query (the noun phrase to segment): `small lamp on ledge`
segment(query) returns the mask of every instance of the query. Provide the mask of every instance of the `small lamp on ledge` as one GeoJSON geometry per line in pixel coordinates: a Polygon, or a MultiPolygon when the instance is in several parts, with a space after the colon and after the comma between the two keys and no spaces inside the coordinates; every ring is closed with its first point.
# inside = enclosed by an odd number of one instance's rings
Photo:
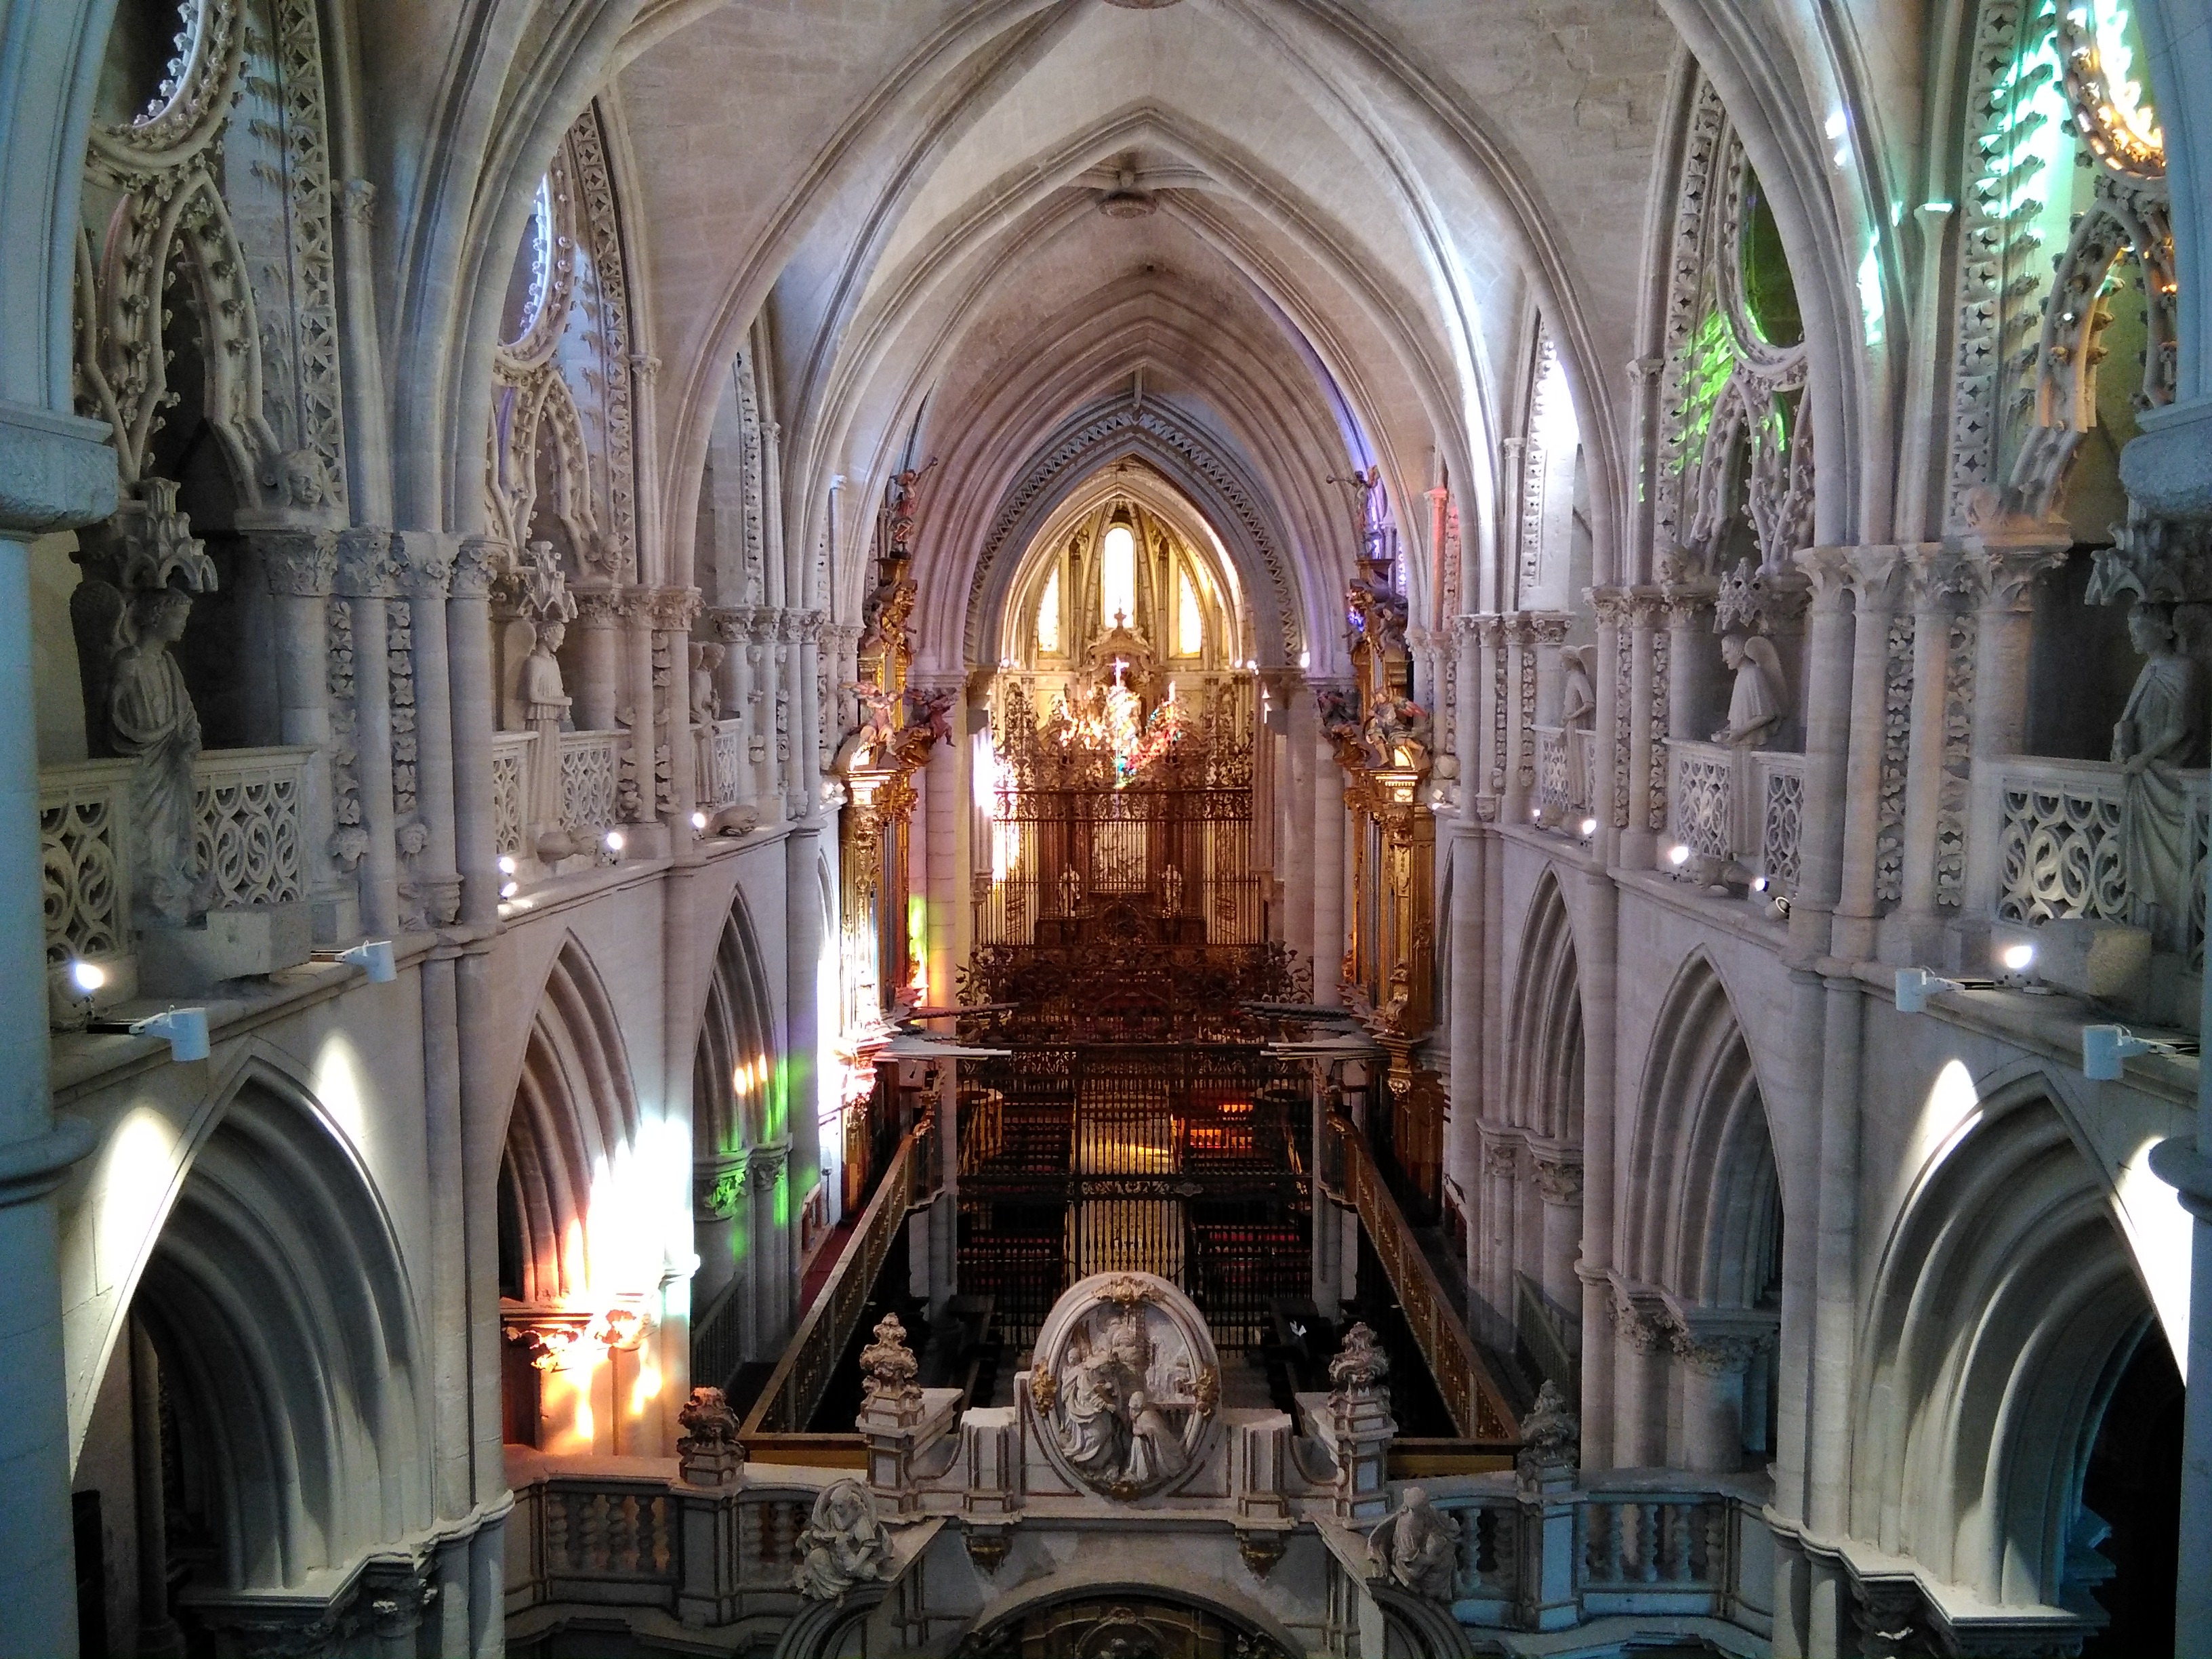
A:
{"type": "Polygon", "coordinates": [[[2081,1034],[2083,1073],[2090,1081],[2118,1081],[2124,1076],[2125,1059],[2151,1054],[2179,1056],[2198,1054],[2201,1046],[2197,1041],[2148,1039],[2136,1036],[2125,1026],[2112,1024],[2084,1026],[2081,1034]]]}

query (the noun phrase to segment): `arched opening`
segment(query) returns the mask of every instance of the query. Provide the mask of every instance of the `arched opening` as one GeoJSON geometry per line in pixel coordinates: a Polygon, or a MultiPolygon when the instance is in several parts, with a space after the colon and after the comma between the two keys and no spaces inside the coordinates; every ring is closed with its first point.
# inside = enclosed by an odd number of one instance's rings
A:
{"type": "Polygon", "coordinates": [[[789,1327],[793,1266],[788,1222],[788,1079],[778,1054],[759,950],[741,901],[726,919],[714,955],[693,1067],[693,1147],[694,1247],[702,1261],[693,1285],[691,1373],[696,1383],[729,1389],[742,1365],[769,1362],[789,1327]]]}
{"type": "Polygon", "coordinates": [[[1784,1212],[1772,1138],[1753,1057],[1726,988],[1710,959],[1698,954],[1682,969],[1662,1006],[1639,1091],[1625,1205],[1623,1265],[1637,1283],[1619,1317],[1637,1326],[1618,1351],[1626,1375],[1619,1390],[1623,1462],[1671,1461],[1692,1469],[1723,1472],[1755,1465],[1772,1455],[1778,1423],[1776,1383],[1784,1212]]]}
{"type": "Polygon", "coordinates": [[[79,1463],[78,1504],[106,1522],[90,1532],[98,1550],[81,1565],[81,1577],[106,1583],[102,1606],[112,1651],[158,1649],[182,1629],[193,1644],[214,1640],[271,1591],[313,1596],[352,1581],[364,1556],[399,1544],[428,1523],[427,1389],[414,1295],[390,1219],[351,1152],[288,1081],[256,1073],[239,1089],[198,1150],[148,1257],[97,1395],[79,1463]]]}
{"type": "Polygon", "coordinates": [[[690,1148],[665,1146],[662,1126],[641,1115],[617,1022],[588,957],[572,938],[555,957],[529,1031],[502,1152],[499,1184],[504,1435],[511,1441],[553,1451],[636,1451],[652,1445],[666,1357],[661,1352],[673,1228],[667,1217],[689,1186],[690,1148]]]}
{"type": "MultiPolygon", "coordinates": [[[[2087,1499],[2091,1475],[2100,1493],[2159,1502],[2165,1482],[2142,1459],[2155,1450],[2174,1399],[2157,1362],[2141,1350],[2165,1341],[2118,1224],[2108,1186],[2049,1097],[2031,1087],[1981,1105],[1929,1160],[1907,1200],[1876,1274],[1858,1393],[1853,1533],[1920,1563],[1929,1575],[2005,1608],[2059,1608],[2100,1619],[2096,1593],[2112,1576],[2106,1522],[2087,1499]],[[2123,1398],[2140,1414],[2113,1416],[2123,1398]]],[[[2172,1609],[2172,1583],[2130,1516],[2120,1552],[2149,1601],[2172,1609]]]]}
{"type": "Polygon", "coordinates": [[[1146,1655],[1146,1659],[1236,1659],[1236,1656],[1279,1650],[1266,1632],[1212,1604],[1146,1587],[1121,1591],[1095,1589],[1028,1607],[971,1632],[960,1650],[978,1659],[1115,1659],[1119,1656],[1146,1655]]]}

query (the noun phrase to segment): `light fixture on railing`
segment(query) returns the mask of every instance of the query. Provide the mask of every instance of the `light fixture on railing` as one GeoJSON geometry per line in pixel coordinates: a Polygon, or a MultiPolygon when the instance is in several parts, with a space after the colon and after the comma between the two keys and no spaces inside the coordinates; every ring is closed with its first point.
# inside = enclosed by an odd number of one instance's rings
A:
{"type": "Polygon", "coordinates": [[[627,841],[623,832],[617,830],[609,830],[603,834],[600,844],[599,862],[604,865],[611,865],[620,862],[627,841]]]}
{"type": "Polygon", "coordinates": [[[2081,1031],[2082,1070],[2088,1080],[2117,1081],[2123,1077],[2126,1058],[2154,1054],[2174,1056],[2195,1055],[2201,1052],[2198,1041],[2149,1039],[2136,1037],[2129,1029],[2118,1024],[2085,1026],[2081,1031]]]}
{"type": "Polygon", "coordinates": [[[1593,839],[1599,827],[1598,820],[1594,817],[1586,817],[1581,821],[1578,830],[1580,838],[1586,842],[1593,839]]]}
{"type": "Polygon", "coordinates": [[[135,1020],[92,1020],[85,1028],[91,1032],[101,1034],[160,1036],[169,1043],[173,1063],[207,1060],[210,1051],[209,1027],[205,1009],[202,1007],[174,1008],[135,1020]]]}
{"type": "Polygon", "coordinates": [[[709,821],[708,816],[703,810],[695,810],[690,816],[690,822],[695,832],[702,834],[707,830],[709,821]]]}
{"type": "Polygon", "coordinates": [[[387,939],[366,940],[341,951],[316,951],[311,958],[317,963],[343,964],[363,969],[370,983],[380,984],[391,982],[398,977],[392,942],[387,939]]]}
{"type": "Polygon", "coordinates": [[[1996,981],[1986,979],[1951,979],[1919,967],[1899,969],[1895,983],[1895,1005],[1899,1012],[1915,1014],[1925,1012],[1929,997],[1939,992],[1998,989],[1996,981]]]}
{"type": "Polygon", "coordinates": [[[2002,988],[2044,994],[2048,994],[2051,988],[2041,983],[2033,972],[2038,951],[2033,942],[2021,940],[2005,945],[1996,952],[1997,965],[2002,969],[1997,982],[2002,988]]]}
{"type": "Polygon", "coordinates": [[[517,873],[518,866],[515,858],[511,855],[501,855],[497,860],[497,868],[503,876],[512,877],[517,873]]]}
{"type": "Polygon", "coordinates": [[[1677,873],[1683,872],[1688,864],[1692,855],[1691,848],[1685,843],[1678,842],[1669,848],[1665,855],[1668,862],[1677,873]]]}

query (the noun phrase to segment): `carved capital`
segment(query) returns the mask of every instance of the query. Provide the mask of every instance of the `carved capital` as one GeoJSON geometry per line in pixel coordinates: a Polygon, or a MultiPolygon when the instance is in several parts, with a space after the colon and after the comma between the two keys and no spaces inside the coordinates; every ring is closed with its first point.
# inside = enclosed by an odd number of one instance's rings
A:
{"type": "Polygon", "coordinates": [[[1455,639],[1462,642],[1480,637],[1482,624],[1487,619],[1477,614],[1462,614],[1452,617],[1450,626],[1455,639]]]}
{"type": "Polygon", "coordinates": [[[1553,612],[1528,613],[1526,620],[1531,639],[1539,645],[1555,647],[1563,644],[1571,629],[1572,618],[1565,613],[1553,612]]]}
{"type": "Polygon", "coordinates": [[[348,597],[388,599],[398,596],[405,570],[404,554],[398,538],[387,529],[358,528],[338,532],[333,592],[348,597]]]}
{"type": "Polygon", "coordinates": [[[1666,1334],[1674,1354],[1693,1370],[1708,1376],[1721,1376],[1742,1371],[1764,1347],[1763,1338],[1741,1334],[1701,1335],[1680,1324],[1671,1327],[1666,1334]]]}
{"type": "Polygon", "coordinates": [[[465,600],[488,600],[494,580],[513,563],[514,550],[505,542],[489,537],[473,536],[462,538],[453,561],[450,598],[465,600]]]}
{"type": "Polygon", "coordinates": [[[1813,610],[1816,612],[1837,612],[1842,610],[1850,588],[1850,547],[1815,547],[1800,551],[1796,556],[1796,566],[1807,580],[1813,610]]]}
{"type": "Polygon", "coordinates": [[[373,181],[359,178],[344,180],[336,201],[340,216],[347,223],[365,228],[374,225],[377,187],[373,181]]]}
{"type": "Polygon", "coordinates": [[[1608,1310],[1618,1337],[1638,1353],[1654,1352],[1668,1341],[1671,1325],[1663,1310],[1644,1309],[1628,1291],[1616,1284],[1608,1310]]]}
{"type": "Polygon", "coordinates": [[[1717,597],[1714,589],[1700,585],[1668,582],[1662,585],[1662,599],[1671,627],[1700,630],[1711,625],[1717,597]]]}
{"type": "Polygon", "coordinates": [[[578,627],[586,629],[612,629],[623,613],[622,597],[618,590],[605,586],[570,588],[569,592],[576,605],[575,618],[578,627]]]}
{"type": "Polygon", "coordinates": [[[452,580],[453,560],[448,539],[432,532],[406,532],[395,534],[396,550],[404,562],[400,582],[409,599],[439,601],[446,598],[452,580]]]}
{"type": "Polygon", "coordinates": [[[1519,1166],[1521,1144],[1512,1138],[1486,1140],[1483,1148],[1483,1170],[1486,1175],[1495,1177],[1510,1177],[1516,1174],[1519,1166]]]}
{"type": "Polygon", "coordinates": [[[1583,1167],[1579,1156],[1537,1154],[1534,1161],[1536,1185],[1541,1197],[1547,1202],[1561,1205],[1571,1204],[1579,1200],[1583,1183],[1583,1167]]]}
{"type": "Polygon", "coordinates": [[[2127,524],[2113,527],[2114,546],[2094,553],[2094,568],[2084,599],[2090,604],[2112,604],[2131,600],[2148,603],[2212,603],[2212,519],[2175,519],[2151,515],[2132,503],[2127,524]]]}
{"type": "Polygon", "coordinates": [[[248,539],[259,556],[270,593],[282,597],[324,598],[331,592],[337,568],[338,540],[337,532],[326,530],[273,529],[249,532],[248,539]]]}
{"type": "Polygon", "coordinates": [[[1623,587],[1609,586],[1585,589],[1585,599],[1590,605],[1601,626],[1621,627],[1632,618],[1633,598],[1632,590],[1623,587]]]}
{"type": "Polygon", "coordinates": [[[1909,544],[1899,550],[1911,602],[1917,613],[1946,613],[1973,586],[1972,576],[1964,567],[1958,550],[1940,541],[1909,544]]]}
{"type": "Polygon", "coordinates": [[[1964,555],[1964,564],[1973,577],[1978,610],[1986,614],[2021,613],[2032,608],[2033,586],[2038,577],[2063,562],[2069,549],[2045,543],[2010,546],[1969,545],[1964,555]]]}
{"type": "Polygon", "coordinates": [[[1865,544],[1843,550],[1849,583],[1860,613],[1893,610],[1906,591],[1907,568],[1899,547],[1889,544],[1865,544]]]}
{"type": "Polygon", "coordinates": [[[744,643],[749,636],[748,612],[741,609],[728,607],[714,607],[703,610],[702,617],[717,641],[726,646],[737,646],[744,643]]]}

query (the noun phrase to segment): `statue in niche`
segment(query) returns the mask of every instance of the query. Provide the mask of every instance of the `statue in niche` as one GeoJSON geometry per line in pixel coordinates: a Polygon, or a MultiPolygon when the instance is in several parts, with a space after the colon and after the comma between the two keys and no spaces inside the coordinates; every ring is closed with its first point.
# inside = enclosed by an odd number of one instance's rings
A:
{"type": "Polygon", "coordinates": [[[197,711],[171,647],[182,637],[191,605],[191,595],[175,588],[156,587],[131,592],[117,616],[108,668],[107,721],[115,753],[136,761],[131,787],[131,816],[135,834],[134,883],[142,925],[180,927],[186,921],[198,889],[193,829],[193,764],[202,745],[197,711]]]}
{"type": "Polygon", "coordinates": [[[2190,911],[2192,850],[2189,844],[2189,806],[2179,769],[2203,764],[2205,754],[2205,672],[2201,664],[2181,650],[2172,605],[2138,602],[2130,611],[2128,624],[2131,643],[2146,659],[2113,733],[2112,759],[2123,765],[2126,790],[2123,837],[2125,867],[2137,904],[2156,912],[2144,920],[2164,945],[2190,911]]]}
{"type": "Polygon", "coordinates": [[[844,1478],[824,1490],[815,1501],[809,1522],[796,1541],[800,1558],[793,1575],[793,1586],[810,1600],[835,1600],[858,1584],[887,1577],[891,1563],[891,1547],[888,1532],[877,1517],[870,1492],[857,1480],[844,1478]]]}
{"type": "Polygon", "coordinates": [[[534,729],[549,726],[557,732],[567,722],[571,700],[565,693],[562,673],[556,654],[565,640],[565,620],[557,611],[536,623],[533,647],[521,666],[520,690],[526,720],[534,729]]]}
{"type": "Polygon", "coordinates": [[[1714,742],[1748,749],[1761,747],[1773,738],[1788,712],[1779,659],[1771,641],[1759,635],[1733,629],[1722,637],[1723,659],[1733,678],[1726,726],[1714,734],[1714,742]]]}
{"type": "Polygon", "coordinates": [[[718,642],[695,642],[690,645],[690,697],[692,720],[696,726],[711,726],[720,720],[719,695],[713,677],[726,658],[726,647],[718,642]]]}
{"type": "Polygon", "coordinates": [[[1370,1573],[1374,1577],[1386,1577],[1415,1595],[1431,1601],[1448,1601],[1453,1598],[1461,1526],[1455,1518],[1433,1508],[1423,1487],[1405,1487],[1399,1507],[1377,1525],[1369,1539],[1370,1573]]]}
{"type": "Polygon", "coordinates": [[[1595,725],[1595,704],[1594,671],[1595,645],[1568,648],[1560,654],[1565,678],[1562,695],[1561,726],[1574,729],[1591,729],[1595,725]]]}

